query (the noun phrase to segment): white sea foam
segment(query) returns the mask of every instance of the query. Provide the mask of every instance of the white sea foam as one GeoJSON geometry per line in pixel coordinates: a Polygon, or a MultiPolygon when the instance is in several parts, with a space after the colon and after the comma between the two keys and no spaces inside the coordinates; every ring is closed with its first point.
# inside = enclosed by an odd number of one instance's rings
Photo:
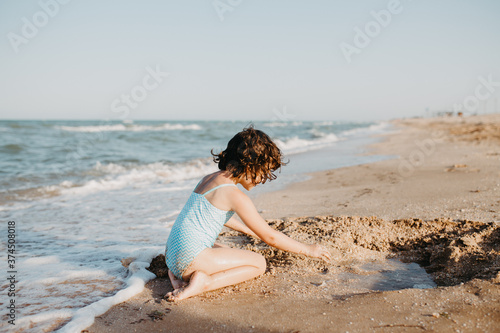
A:
{"type": "MultiPolygon", "coordinates": [[[[130,167],[128,168],[114,163],[104,164],[97,162],[94,169],[104,174],[104,176],[100,178],[90,180],[79,186],[65,180],[58,185],[52,185],[43,187],[40,191],[44,192],[57,193],[61,195],[85,195],[93,193],[120,189],[131,186],[137,188],[147,186],[154,182],[169,183],[200,177],[208,173],[216,171],[216,167],[212,161],[208,159],[199,159],[188,162],[177,164],[169,164],[158,162],[130,167]]],[[[168,191],[175,191],[175,188],[169,188],[168,191]]]]}
{"type": "Polygon", "coordinates": [[[34,265],[32,266],[41,265],[52,264],[56,264],[60,263],[60,259],[56,256],[42,256],[40,257],[34,257],[26,259],[24,262],[25,265],[34,265]]]}
{"type": "Polygon", "coordinates": [[[316,122],[313,124],[320,126],[330,126],[336,123],[333,121],[322,121],[320,122],[316,122]]]}
{"type": "Polygon", "coordinates": [[[334,143],[340,140],[335,134],[331,133],[330,134],[316,135],[316,137],[312,139],[302,139],[295,136],[283,141],[279,139],[274,139],[279,148],[287,154],[292,154],[306,151],[314,149],[318,149],[334,143]]]}
{"type": "Polygon", "coordinates": [[[70,270],[63,270],[58,272],[58,276],[51,277],[34,280],[35,283],[39,284],[43,284],[48,286],[53,284],[62,283],[74,279],[94,279],[106,277],[109,274],[103,270],[91,270],[93,271],[85,270],[75,270],[72,266],[70,270]]]}
{"type": "Polygon", "coordinates": [[[301,126],[303,123],[299,121],[289,122],[281,122],[278,121],[274,122],[264,123],[263,126],[268,127],[282,127],[297,126],[301,126]]]}
{"type": "Polygon", "coordinates": [[[113,163],[103,164],[102,163],[98,161],[94,167],[93,169],[100,172],[105,173],[113,174],[117,174],[125,172],[127,170],[124,166],[117,164],[113,163]]]}
{"type": "Polygon", "coordinates": [[[100,300],[76,311],[73,316],[70,322],[65,325],[65,326],[56,332],[67,333],[79,332],[92,325],[96,316],[102,315],[113,306],[127,300],[140,293],[144,288],[145,283],[157,276],[146,269],[150,265],[151,261],[156,255],[160,254],[164,250],[152,249],[142,249],[138,256],[129,266],[129,271],[130,275],[127,279],[127,287],[121,290],[114,295],[100,300]]]}
{"type": "MultiPolygon", "coordinates": [[[[132,253],[131,257],[135,258],[128,268],[128,276],[125,280],[126,287],[115,294],[101,299],[77,310],[67,309],[53,310],[31,315],[22,316],[16,323],[16,331],[31,331],[29,327],[36,327],[38,332],[47,329],[52,329],[54,324],[58,320],[63,320],[72,319],[56,332],[62,333],[69,332],[79,332],[93,324],[95,317],[101,315],[107,311],[113,306],[127,300],[141,292],[144,288],[144,284],[156,276],[145,268],[150,265],[151,260],[157,255],[163,252],[163,248],[155,247],[150,248],[143,248],[132,253]]],[[[71,273],[66,280],[58,280],[48,281],[48,279],[38,282],[44,284],[51,284],[64,283],[70,279],[76,277],[71,273]]],[[[79,278],[91,280],[96,277],[89,274],[81,274],[85,272],[79,272],[79,278]]],[[[30,262],[26,259],[25,264],[30,262]]]]}
{"type": "Polygon", "coordinates": [[[201,126],[197,124],[178,124],[164,123],[166,124],[151,126],[147,125],[129,124],[97,125],[99,126],[56,126],[56,128],[66,131],[81,132],[98,132],[121,131],[130,131],[134,132],[151,131],[181,130],[201,130],[201,126]]]}
{"type": "Polygon", "coordinates": [[[344,131],[340,134],[343,137],[351,136],[352,135],[368,133],[373,133],[385,131],[390,127],[390,124],[386,122],[378,122],[380,123],[373,124],[366,127],[361,127],[348,130],[344,131]]]}

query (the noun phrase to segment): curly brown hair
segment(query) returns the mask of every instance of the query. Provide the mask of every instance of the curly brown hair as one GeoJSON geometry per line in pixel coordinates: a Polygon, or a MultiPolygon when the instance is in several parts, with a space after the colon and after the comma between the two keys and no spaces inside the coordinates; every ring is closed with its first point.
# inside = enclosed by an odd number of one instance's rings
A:
{"type": "Polygon", "coordinates": [[[211,150],[214,162],[217,163],[220,170],[226,170],[230,172],[234,178],[238,178],[242,175],[250,175],[252,183],[256,184],[256,178],[261,177],[260,183],[264,184],[268,180],[273,180],[277,178],[273,172],[287,163],[282,160],[283,156],[281,151],[267,134],[259,130],[254,129],[252,125],[238,133],[229,141],[226,149],[217,155],[211,150]]]}

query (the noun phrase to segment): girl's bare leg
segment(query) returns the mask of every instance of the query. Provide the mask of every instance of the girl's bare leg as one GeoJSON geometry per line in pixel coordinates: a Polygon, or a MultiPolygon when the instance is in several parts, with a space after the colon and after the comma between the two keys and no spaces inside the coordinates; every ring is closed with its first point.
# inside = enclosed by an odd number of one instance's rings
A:
{"type": "MultiPolygon", "coordinates": [[[[168,269],[168,275],[171,283],[174,290],[174,292],[178,289],[185,287],[187,284],[188,286],[188,282],[185,281],[176,277],[170,269],[168,269]]],[[[230,247],[224,244],[215,242],[213,248],[228,248],[230,247]]]]}
{"type": "Polygon", "coordinates": [[[170,269],[168,269],[168,275],[172,285],[174,289],[175,290],[186,286],[188,283],[184,281],[179,279],[172,273],[170,269]]]}
{"type": "Polygon", "coordinates": [[[169,301],[177,301],[209,291],[236,284],[256,277],[264,273],[266,268],[266,263],[265,258],[261,255],[251,251],[232,248],[220,248],[214,247],[202,251],[191,264],[184,273],[183,277],[184,281],[189,279],[189,285],[180,288],[166,294],[169,301]]]}

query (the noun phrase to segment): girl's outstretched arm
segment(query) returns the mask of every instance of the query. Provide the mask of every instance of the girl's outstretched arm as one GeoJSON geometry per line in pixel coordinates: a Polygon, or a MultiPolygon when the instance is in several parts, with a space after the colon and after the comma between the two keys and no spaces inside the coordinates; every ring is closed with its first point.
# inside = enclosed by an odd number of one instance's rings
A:
{"type": "Polygon", "coordinates": [[[253,231],[244,224],[238,221],[235,217],[231,217],[225,225],[227,227],[234,230],[254,237],[258,239],[260,239],[253,231]]]}
{"type": "Polygon", "coordinates": [[[235,211],[242,220],[260,239],[269,245],[285,251],[301,254],[322,259],[326,261],[332,260],[329,252],[321,246],[314,244],[309,245],[297,241],[270,227],[262,217],[261,217],[250,198],[238,189],[231,198],[232,209],[235,211]]]}

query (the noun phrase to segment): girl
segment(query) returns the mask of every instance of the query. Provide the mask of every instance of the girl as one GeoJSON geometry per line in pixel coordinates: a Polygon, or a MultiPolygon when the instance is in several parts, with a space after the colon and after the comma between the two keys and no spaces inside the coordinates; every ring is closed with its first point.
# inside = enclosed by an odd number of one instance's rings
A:
{"type": "Polygon", "coordinates": [[[249,197],[235,186],[240,183],[248,192],[257,185],[276,178],[274,172],[283,165],[282,154],[280,150],[265,133],[250,127],[237,134],[230,140],[226,149],[219,154],[211,153],[220,170],[201,179],[174,223],[166,245],[166,263],[169,269],[168,273],[174,290],[166,295],[168,301],[178,301],[208,291],[239,283],[263,274],[266,269],[266,259],[260,254],[247,250],[231,248],[214,242],[224,226],[260,239],[269,245],[282,250],[322,259],[326,261],[331,260],[330,253],[321,246],[314,244],[305,244],[294,240],[269,226],[259,214],[249,197]],[[242,224],[232,217],[235,212],[245,224],[242,224]]]}

